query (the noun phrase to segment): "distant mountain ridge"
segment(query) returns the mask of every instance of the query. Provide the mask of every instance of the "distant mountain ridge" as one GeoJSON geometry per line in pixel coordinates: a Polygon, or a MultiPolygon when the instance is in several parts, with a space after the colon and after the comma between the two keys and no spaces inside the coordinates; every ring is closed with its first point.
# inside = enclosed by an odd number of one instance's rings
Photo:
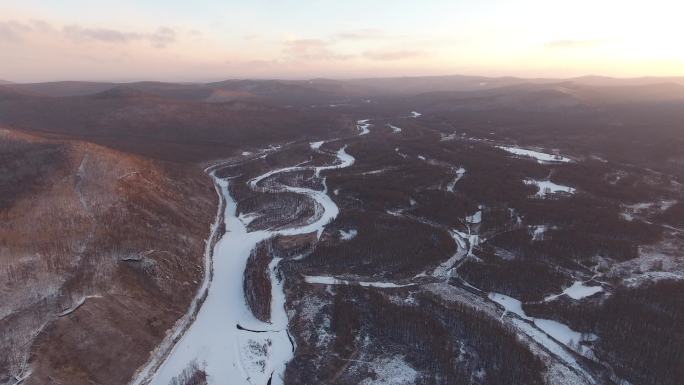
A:
{"type": "Polygon", "coordinates": [[[254,99],[270,100],[280,102],[290,101],[294,104],[322,104],[335,102],[347,98],[399,96],[410,96],[430,92],[465,91],[479,91],[528,84],[546,85],[567,83],[580,86],[603,87],[631,87],[661,84],[675,84],[684,86],[684,77],[659,77],[615,78],[599,76],[587,76],[561,79],[544,78],[492,77],[459,75],[442,76],[370,78],[342,80],[329,79],[289,80],[268,79],[264,80],[236,79],[205,83],[181,83],[146,81],[126,83],[75,81],[65,81],[22,84],[0,81],[0,84],[8,85],[17,90],[48,96],[58,97],[82,96],[100,93],[116,87],[125,87],[168,98],[212,102],[222,102],[235,100],[254,99]]]}

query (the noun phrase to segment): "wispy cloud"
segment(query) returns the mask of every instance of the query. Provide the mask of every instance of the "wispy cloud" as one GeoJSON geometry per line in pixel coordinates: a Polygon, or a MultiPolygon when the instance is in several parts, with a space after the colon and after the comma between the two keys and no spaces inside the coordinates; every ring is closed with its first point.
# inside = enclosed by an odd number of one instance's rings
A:
{"type": "Polygon", "coordinates": [[[132,32],[106,28],[89,28],[76,25],[70,25],[65,27],[61,30],[67,38],[78,41],[95,41],[107,43],[129,43],[135,41],[146,41],[156,48],[162,48],[176,41],[177,34],[173,29],[166,27],[161,27],[150,33],[132,32]]]}
{"type": "Polygon", "coordinates": [[[336,34],[332,37],[337,40],[369,40],[386,39],[390,37],[380,29],[367,28],[363,29],[341,32],[336,34]]]}
{"type": "Polygon", "coordinates": [[[363,53],[364,57],[371,60],[382,61],[393,61],[402,60],[419,57],[426,56],[425,52],[420,51],[408,50],[395,50],[393,51],[367,51],[363,53]]]}
{"type": "Polygon", "coordinates": [[[34,28],[31,23],[21,22],[13,20],[8,20],[4,21],[0,21],[0,41],[10,41],[12,42],[21,41],[24,34],[32,32],[34,28]]]}
{"type": "Polygon", "coordinates": [[[332,43],[328,41],[320,39],[296,39],[292,40],[284,41],[284,53],[289,57],[293,59],[306,60],[326,61],[335,60],[345,60],[352,57],[352,55],[339,54],[334,51],[332,47],[332,43]]]}
{"type": "Polygon", "coordinates": [[[76,42],[93,41],[114,44],[125,44],[137,41],[144,41],[157,48],[162,48],[177,41],[177,33],[174,29],[166,27],[160,27],[151,32],[128,31],[109,28],[93,28],[76,25],[57,26],[42,20],[19,21],[11,20],[0,21],[0,42],[21,42],[30,37],[43,37],[47,36],[60,37],[76,42]]]}
{"type": "Polygon", "coordinates": [[[552,40],[544,44],[546,48],[554,49],[575,48],[581,48],[594,46],[599,44],[599,42],[595,40],[552,40]]]}

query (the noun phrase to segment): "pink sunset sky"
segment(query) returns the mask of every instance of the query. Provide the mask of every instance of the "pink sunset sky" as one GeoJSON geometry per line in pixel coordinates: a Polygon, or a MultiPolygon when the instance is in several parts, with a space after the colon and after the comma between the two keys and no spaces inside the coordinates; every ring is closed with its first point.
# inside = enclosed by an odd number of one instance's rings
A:
{"type": "Polygon", "coordinates": [[[228,78],[262,78],[363,77],[462,74],[498,76],[565,77],[595,74],[614,76],[684,76],[684,51],[681,47],[684,25],[680,20],[684,7],[680,1],[542,1],[532,0],[434,1],[380,0],[374,1],[290,0],[218,1],[166,1],[4,0],[0,6],[0,79],[22,82],[58,80],[143,80],[207,81],[228,78]]]}

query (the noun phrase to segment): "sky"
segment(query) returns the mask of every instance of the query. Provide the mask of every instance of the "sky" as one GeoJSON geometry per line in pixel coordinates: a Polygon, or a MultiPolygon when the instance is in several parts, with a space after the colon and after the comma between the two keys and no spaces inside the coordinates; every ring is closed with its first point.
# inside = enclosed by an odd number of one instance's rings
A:
{"type": "Polygon", "coordinates": [[[622,77],[649,76],[684,76],[684,2],[672,0],[631,1],[627,0],[577,0],[573,1],[541,0],[269,0],[0,0],[0,79],[21,82],[68,80],[132,81],[137,80],[208,81],[232,78],[344,78],[462,74],[491,76],[564,77],[599,75],[622,77]]]}

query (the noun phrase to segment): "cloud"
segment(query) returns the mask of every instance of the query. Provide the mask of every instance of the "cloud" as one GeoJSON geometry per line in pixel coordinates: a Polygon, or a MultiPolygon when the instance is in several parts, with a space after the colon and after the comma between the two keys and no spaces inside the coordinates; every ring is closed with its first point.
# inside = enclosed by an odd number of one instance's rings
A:
{"type": "Polygon", "coordinates": [[[132,32],[106,28],[88,28],[75,25],[63,26],[62,33],[67,37],[76,41],[95,41],[107,43],[124,44],[136,41],[148,41],[153,47],[162,48],[176,41],[176,33],[173,29],[166,27],[159,27],[156,31],[149,33],[132,32]]]}
{"type": "Polygon", "coordinates": [[[280,63],[276,60],[271,60],[255,59],[253,60],[226,60],[224,63],[227,65],[238,68],[264,68],[271,67],[280,63]]]}
{"type": "Polygon", "coordinates": [[[173,43],[176,41],[176,31],[168,27],[159,27],[156,31],[152,33],[147,35],[147,38],[154,47],[161,48],[173,43]]]}
{"type": "Polygon", "coordinates": [[[252,41],[256,40],[261,39],[262,36],[259,34],[255,33],[251,33],[242,36],[243,40],[248,41],[252,41]]]}
{"type": "Polygon", "coordinates": [[[545,48],[555,49],[576,48],[589,47],[594,46],[598,44],[598,42],[594,40],[553,40],[545,43],[545,48]]]}
{"type": "Polygon", "coordinates": [[[382,31],[378,29],[366,28],[367,29],[362,29],[351,31],[342,32],[334,35],[333,38],[339,40],[364,40],[381,39],[385,39],[389,37],[382,31]]]}
{"type": "Polygon", "coordinates": [[[14,42],[21,41],[24,34],[34,31],[31,25],[27,23],[20,22],[13,20],[8,20],[6,21],[0,21],[0,41],[7,41],[14,42]]]}
{"type": "Polygon", "coordinates": [[[140,39],[142,35],[135,33],[118,31],[118,30],[103,28],[86,28],[74,25],[70,25],[63,28],[63,32],[66,36],[75,40],[92,40],[110,43],[126,43],[135,40],[140,39]]]}
{"type": "Polygon", "coordinates": [[[396,50],[394,51],[367,51],[363,53],[364,57],[371,60],[382,61],[394,61],[425,56],[425,53],[421,51],[405,50],[396,50]]]}
{"type": "Polygon", "coordinates": [[[288,56],[294,59],[307,60],[323,60],[327,61],[332,60],[345,60],[351,58],[351,55],[337,54],[331,47],[333,43],[320,39],[296,39],[294,40],[289,40],[284,42],[284,53],[288,56]]]}

